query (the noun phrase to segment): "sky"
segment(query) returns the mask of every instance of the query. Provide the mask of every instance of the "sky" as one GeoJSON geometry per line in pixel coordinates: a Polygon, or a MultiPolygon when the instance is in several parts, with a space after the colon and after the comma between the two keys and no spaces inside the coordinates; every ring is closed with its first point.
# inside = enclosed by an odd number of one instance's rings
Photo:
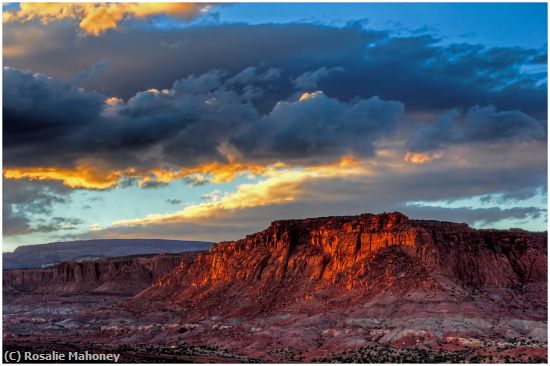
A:
{"type": "Polygon", "coordinates": [[[547,11],[545,3],[405,3],[291,4],[242,3],[209,5],[205,3],[61,3],[16,3],[3,6],[3,251],[10,251],[21,245],[94,238],[156,238],[219,241],[237,239],[264,228],[277,219],[400,211],[412,218],[464,222],[476,228],[520,228],[542,232],[547,226],[547,11]]]}

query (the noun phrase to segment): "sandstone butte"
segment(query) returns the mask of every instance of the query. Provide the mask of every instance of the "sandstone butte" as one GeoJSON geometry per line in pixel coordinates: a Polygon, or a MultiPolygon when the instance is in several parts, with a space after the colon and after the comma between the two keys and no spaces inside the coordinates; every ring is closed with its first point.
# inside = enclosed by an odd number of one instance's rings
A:
{"type": "MultiPolygon", "coordinates": [[[[519,229],[505,230],[475,230],[465,224],[411,219],[398,212],[381,214],[275,221],[265,230],[240,240],[215,244],[209,251],[199,254],[193,262],[183,262],[166,276],[159,277],[149,288],[137,296],[139,302],[160,298],[208,310],[210,305],[223,312],[247,315],[280,310],[293,301],[306,300],[329,289],[338,293],[358,289],[367,297],[381,291],[391,291],[404,294],[413,287],[444,291],[449,282],[455,282],[459,285],[477,289],[484,287],[514,288],[533,283],[546,283],[547,271],[547,233],[531,233],[519,229]],[[238,302],[228,301],[234,297],[240,298],[238,302]]],[[[546,296],[545,291],[538,296],[541,302],[546,296]]]]}

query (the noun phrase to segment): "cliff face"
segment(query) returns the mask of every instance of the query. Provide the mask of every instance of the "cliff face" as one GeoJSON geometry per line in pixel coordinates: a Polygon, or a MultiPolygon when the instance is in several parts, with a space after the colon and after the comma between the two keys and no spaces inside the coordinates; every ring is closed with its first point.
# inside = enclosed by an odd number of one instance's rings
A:
{"type": "MultiPolygon", "coordinates": [[[[140,293],[129,305],[131,309],[147,309],[148,304],[155,303],[155,307],[178,307],[186,309],[199,309],[196,314],[218,311],[228,314],[244,315],[280,311],[305,299],[322,298],[332,301],[345,297],[356,304],[364,303],[382,293],[391,293],[401,297],[418,290],[435,297],[449,299],[456,293],[449,288],[459,288],[462,293],[489,287],[515,289],[528,287],[532,284],[545,284],[547,271],[547,241],[545,233],[532,233],[519,230],[474,230],[463,224],[410,219],[399,213],[275,221],[265,230],[236,241],[219,243],[206,252],[144,257],[125,257],[82,262],[68,262],[49,268],[41,269],[4,271],[4,291],[35,293],[110,293],[128,296],[140,293]]],[[[545,303],[545,290],[532,292],[539,305],[545,303]]]]}
{"type": "Polygon", "coordinates": [[[441,271],[455,277],[467,285],[478,286],[502,286],[521,285],[532,282],[546,281],[547,275],[547,234],[527,232],[519,229],[505,230],[478,230],[472,229],[465,225],[427,221],[414,221],[422,230],[422,242],[433,249],[429,260],[424,262],[435,270],[441,271]]]}
{"type": "Polygon", "coordinates": [[[176,254],[164,254],[152,256],[142,256],[124,257],[78,262],[66,262],[49,268],[35,269],[21,269],[3,270],[3,281],[4,291],[19,292],[46,293],[106,292],[123,295],[133,295],[146,288],[157,278],[165,275],[178,265],[181,261],[190,262],[195,256],[194,252],[176,254]]]}
{"type": "Polygon", "coordinates": [[[265,230],[237,241],[219,243],[201,255],[191,264],[183,263],[166,276],[160,278],[140,296],[140,300],[170,297],[187,305],[191,299],[196,299],[191,306],[230,306],[231,295],[251,307],[263,304],[268,307],[303,298],[307,298],[330,288],[332,293],[361,288],[365,294],[394,288],[398,292],[415,287],[434,288],[439,287],[438,278],[444,277],[463,286],[474,288],[486,286],[508,287],[546,280],[546,234],[525,232],[521,230],[474,230],[463,224],[431,221],[411,220],[398,212],[386,214],[276,221],[265,230]]]}

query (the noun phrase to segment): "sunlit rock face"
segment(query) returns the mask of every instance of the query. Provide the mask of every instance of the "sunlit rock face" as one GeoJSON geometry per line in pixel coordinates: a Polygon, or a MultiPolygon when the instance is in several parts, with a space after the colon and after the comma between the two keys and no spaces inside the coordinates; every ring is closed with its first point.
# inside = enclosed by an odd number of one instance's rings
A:
{"type": "Polygon", "coordinates": [[[475,230],[464,224],[432,221],[412,220],[402,214],[396,212],[383,214],[275,221],[265,230],[237,241],[220,243],[198,256],[192,264],[184,263],[167,275],[158,279],[153,286],[140,295],[140,299],[170,298],[179,304],[202,308],[209,313],[213,305],[216,311],[249,315],[280,310],[298,301],[322,295],[334,297],[359,290],[357,298],[368,299],[383,291],[404,294],[419,288],[444,293],[442,282],[450,281],[464,287],[496,286],[501,287],[521,286],[531,282],[544,281],[546,277],[546,235],[518,230],[475,230]]]}

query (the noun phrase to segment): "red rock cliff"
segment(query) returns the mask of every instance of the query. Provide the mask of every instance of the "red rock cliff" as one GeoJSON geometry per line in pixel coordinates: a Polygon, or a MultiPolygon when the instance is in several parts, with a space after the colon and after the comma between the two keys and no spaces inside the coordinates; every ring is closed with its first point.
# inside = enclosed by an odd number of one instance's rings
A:
{"type": "Polygon", "coordinates": [[[378,215],[366,214],[354,216],[275,221],[265,230],[236,241],[219,243],[201,255],[191,264],[183,263],[166,276],[158,279],[153,286],[140,295],[140,299],[172,298],[183,303],[193,300],[195,306],[229,306],[232,298],[246,299],[251,307],[263,302],[280,303],[294,295],[305,296],[328,287],[343,289],[389,287],[395,284],[406,286],[434,286],[434,276],[443,276],[469,287],[494,286],[504,287],[546,280],[547,267],[546,256],[547,244],[546,233],[532,233],[520,230],[475,230],[464,224],[432,221],[412,220],[399,213],[387,213],[378,215]]]}
{"type": "Polygon", "coordinates": [[[66,262],[49,268],[35,269],[16,269],[3,271],[3,281],[4,291],[12,291],[60,293],[95,292],[109,292],[124,295],[133,295],[146,288],[156,279],[167,274],[182,261],[190,262],[196,253],[189,252],[178,254],[164,254],[152,256],[138,256],[122,257],[79,262],[66,262]]]}

